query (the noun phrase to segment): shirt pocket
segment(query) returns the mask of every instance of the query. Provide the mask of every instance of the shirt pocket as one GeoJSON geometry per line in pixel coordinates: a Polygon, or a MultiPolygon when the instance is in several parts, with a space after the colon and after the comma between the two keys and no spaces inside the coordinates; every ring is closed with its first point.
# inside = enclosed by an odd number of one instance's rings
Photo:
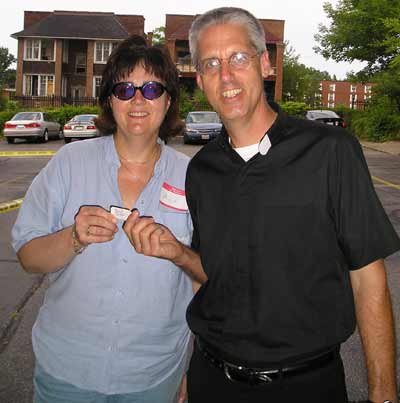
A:
{"type": "Polygon", "coordinates": [[[160,203],[158,209],[157,214],[158,216],[156,221],[166,226],[180,242],[188,246],[191,244],[192,232],[192,226],[189,211],[187,210],[176,210],[172,208],[165,206],[160,203]]]}

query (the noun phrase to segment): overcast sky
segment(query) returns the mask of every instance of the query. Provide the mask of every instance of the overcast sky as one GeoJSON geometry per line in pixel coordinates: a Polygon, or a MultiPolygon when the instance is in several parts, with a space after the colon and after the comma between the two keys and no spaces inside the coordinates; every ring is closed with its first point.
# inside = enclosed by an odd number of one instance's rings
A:
{"type": "MultiPolygon", "coordinates": [[[[285,20],[285,37],[300,56],[300,61],[307,66],[328,71],[331,75],[335,74],[338,79],[344,79],[347,72],[351,70],[358,71],[363,67],[360,63],[338,63],[331,60],[326,60],[321,56],[315,54],[312,48],[315,46],[314,35],[317,31],[319,23],[327,24],[328,22],[322,8],[324,0],[309,0],[305,1],[289,0],[246,0],[202,0],[198,1],[188,0],[152,0],[132,1],[122,0],[118,1],[102,0],[91,1],[83,0],[2,0],[0,4],[0,46],[8,48],[13,55],[17,57],[17,41],[9,36],[23,29],[24,10],[37,11],[45,11],[64,10],[113,12],[117,14],[132,14],[143,15],[145,19],[145,31],[148,32],[159,26],[165,25],[165,14],[199,14],[216,7],[223,6],[244,6],[258,18],[285,20]]],[[[332,0],[331,3],[336,4],[338,0],[332,0]]]]}

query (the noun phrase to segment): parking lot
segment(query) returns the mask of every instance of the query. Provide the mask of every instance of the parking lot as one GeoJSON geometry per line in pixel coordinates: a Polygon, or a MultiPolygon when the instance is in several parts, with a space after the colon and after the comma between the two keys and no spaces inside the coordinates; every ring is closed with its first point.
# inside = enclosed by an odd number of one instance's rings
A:
{"type": "MultiPolygon", "coordinates": [[[[41,275],[27,275],[20,268],[10,244],[10,231],[18,211],[18,202],[11,203],[22,199],[29,185],[34,177],[58,149],[64,145],[64,140],[50,141],[46,144],[32,143],[17,140],[14,144],[7,144],[3,139],[0,143],[0,206],[0,223],[2,230],[0,234],[0,285],[0,402],[21,403],[31,402],[33,358],[30,343],[30,332],[46,288],[46,283],[41,275]],[[7,207],[7,202],[12,204],[7,207]]],[[[371,172],[378,195],[398,233],[400,233],[400,157],[365,148],[364,152],[371,172]]],[[[366,399],[366,376],[359,338],[356,333],[343,347],[342,351],[345,364],[349,396],[354,402],[366,399]]],[[[398,253],[387,260],[388,273],[397,324],[400,320],[400,254],[398,253]]],[[[185,145],[180,137],[171,141],[169,145],[191,157],[200,149],[201,145],[185,145]]]]}

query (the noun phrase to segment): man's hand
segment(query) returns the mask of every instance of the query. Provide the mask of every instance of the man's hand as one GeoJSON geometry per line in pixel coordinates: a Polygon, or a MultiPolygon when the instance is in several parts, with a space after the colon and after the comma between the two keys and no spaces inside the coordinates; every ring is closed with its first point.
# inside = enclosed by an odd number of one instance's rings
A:
{"type": "Polygon", "coordinates": [[[131,243],[137,252],[149,256],[157,257],[169,260],[188,274],[197,283],[202,284],[207,281],[207,277],[204,271],[198,254],[178,241],[169,229],[163,225],[156,223],[152,217],[139,217],[139,213],[136,209],[128,218],[124,224],[123,229],[131,243]]]}
{"type": "Polygon", "coordinates": [[[123,229],[131,243],[137,252],[149,256],[163,258],[174,262],[177,259],[184,253],[184,247],[174,236],[169,229],[161,224],[156,223],[152,217],[139,217],[139,212],[135,209],[125,222],[123,229]]]}
{"type": "Polygon", "coordinates": [[[117,225],[117,219],[109,212],[101,207],[95,206],[81,206],[75,217],[75,231],[78,242],[84,246],[86,246],[92,243],[100,243],[107,242],[113,239],[118,229],[117,225]]]}

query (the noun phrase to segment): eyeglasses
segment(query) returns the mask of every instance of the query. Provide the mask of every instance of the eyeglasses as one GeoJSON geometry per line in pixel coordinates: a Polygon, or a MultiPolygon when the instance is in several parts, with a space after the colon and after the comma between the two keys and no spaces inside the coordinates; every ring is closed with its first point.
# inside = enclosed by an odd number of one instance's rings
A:
{"type": "Polygon", "coordinates": [[[227,60],[228,63],[232,69],[237,70],[241,70],[245,69],[249,67],[252,59],[260,54],[258,53],[251,55],[246,52],[234,52],[230,57],[226,58],[208,58],[200,61],[198,68],[200,74],[206,75],[210,75],[214,74],[220,70],[221,66],[223,60],[227,60]]]}
{"type": "Polygon", "coordinates": [[[164,85],[159,82],[155,81],[150,81],[145,83],[141,86],[136,86],[131,82],[120,82],[115,84],[112,89],[112,94],[117,98],[124,101],[131,99],[135,96],[137,90],[139,90],[144,98],[148,100],[153,100],[161,97],[166,89],[164,85]]]}

